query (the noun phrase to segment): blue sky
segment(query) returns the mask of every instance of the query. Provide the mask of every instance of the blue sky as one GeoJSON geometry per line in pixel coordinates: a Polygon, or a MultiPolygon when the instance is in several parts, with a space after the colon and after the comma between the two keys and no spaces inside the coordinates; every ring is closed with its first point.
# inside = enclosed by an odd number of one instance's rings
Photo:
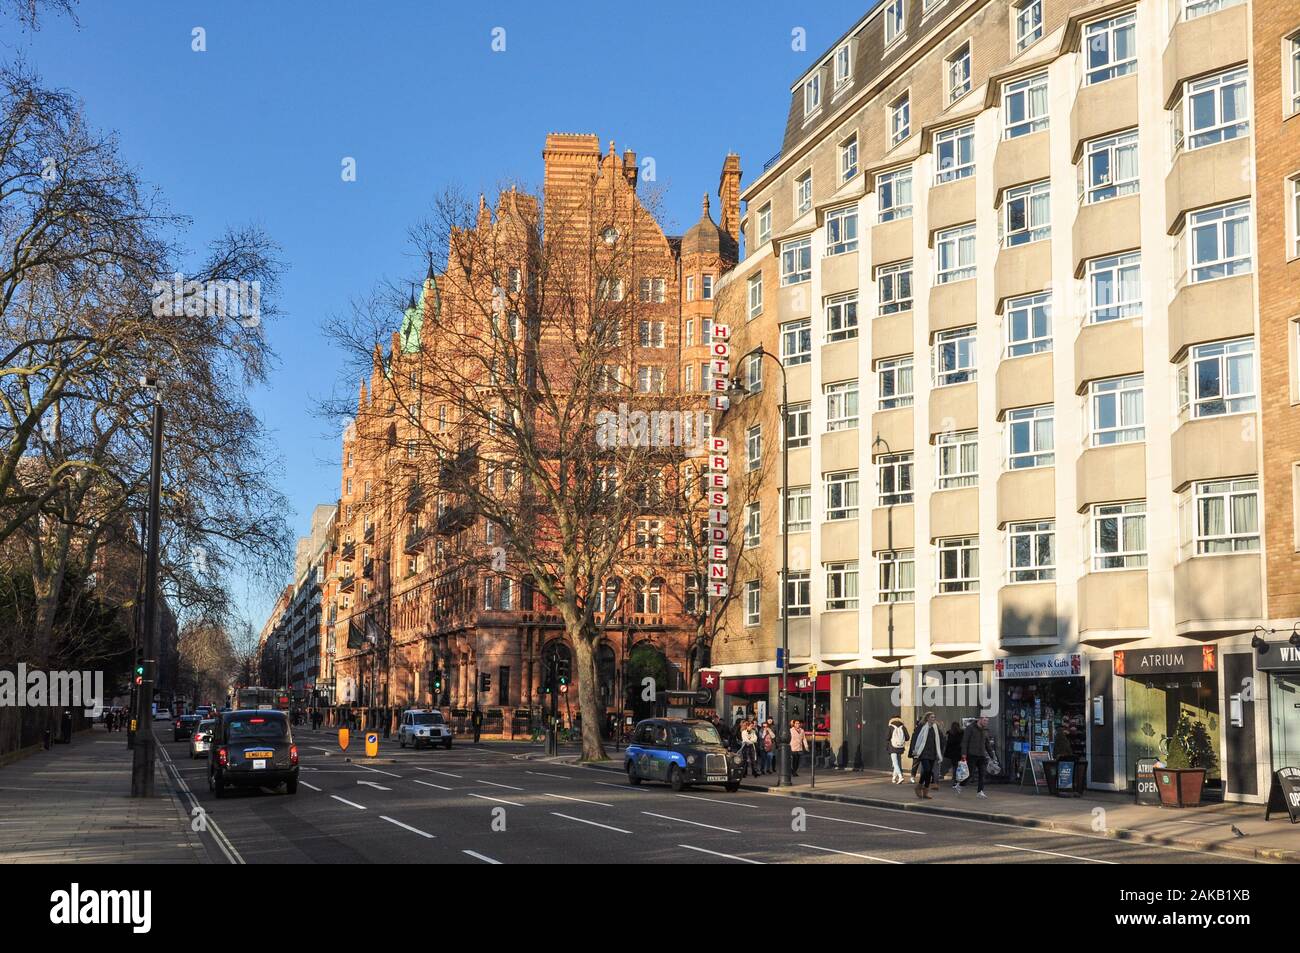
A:
{"type": "MultiPolygon", "coordinates": [[[[540,181],[543,139],[548,131],[588,132],[654,158],[670,233],[683,231],[697,220],[702,192],[716,193],[718,170],[727,151],[740,152],[747,184],[779,148],[792,81],[873,4],[873,0],[731,5],[703,3],[582,3],[304,2],[90,0],[81,5],[78,28],[65,18],[48,17],[38,33],[18,36],[11,21],[0,20],[0,58],[24,57],[49,83],[82,96],[92,124],[118,132],[123,154],[177,211],[192,217],[195,247],[230,224],[257,223],[280,244],[287,267],[278,302],[284,314],[266,329],[280,360],[269,384],[251,396],[282,454],[283,490],[292,503],[294,532],[305,534],[313,505],[338,497],[338,435],[312,408],[343,381],[340,357],[319,332],[322,321],[379,281],[422,277],[424,265],[412,257],[405,231],[447,186],[490,193],[502,180],[540,181]],[[356,182],[344,182],[340,174],[344,157],[356,158],[356,182]],[[792,51],[791,31],[806,29],[807,52],[792,51]],[[206,31],[206,52],[191,50],[194,27],[206,31]],[[493,29],[505,29],[505,52],[492,52],[493,29]]],[[[243,613],[260,628],[274,596],[239,584],[243,613]]]]}

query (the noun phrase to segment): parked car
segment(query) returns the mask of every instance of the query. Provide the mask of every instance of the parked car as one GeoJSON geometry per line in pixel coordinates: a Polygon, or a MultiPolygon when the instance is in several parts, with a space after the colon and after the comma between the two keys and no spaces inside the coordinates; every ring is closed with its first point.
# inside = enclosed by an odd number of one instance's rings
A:
{"type": "Polygon", "coordinates": [[[404,748],[409,744],[416,748],[440,744],[446,749],[451,749],[453,740],[452,731],[439,710],[412,709],[403,712],[398,731],[399,746],[404,748]]]}
{"type": "Polygon", "coordinates": [[[199,722],[190,738],[190,759],[196,759],[202,754],[206,754],[210,747],[215,719],[204,719],[199,722]]]}
{"type": "Polygon", "coordinates": [[[188,741],[201,719],[198,715],[181,715],[173,722],[173,730],[174,732],[173,741],[188,741]]]}
{"type": "Polygon", "coordinates": [[[275,710],[255,709],[224,712],[215,720],[212,740],[209,749],[208,783],[216,798],[224,798],[229,786],[275,787],[283,784],[287,794],[297,794],[299,772],[299,754],[287,713],[275,710]]]}
{"type": "Polygon", "coordinates": [[[738,790],[744,765],[739,754],[727,751],[716,729],[710,722],[690,719],[656,718],[638,722],[625,756],[625,769],[630,783],[637,786],[643,781],[663,781],[678,791],[691,784],[721,784],[729,792],[738,790]]]}

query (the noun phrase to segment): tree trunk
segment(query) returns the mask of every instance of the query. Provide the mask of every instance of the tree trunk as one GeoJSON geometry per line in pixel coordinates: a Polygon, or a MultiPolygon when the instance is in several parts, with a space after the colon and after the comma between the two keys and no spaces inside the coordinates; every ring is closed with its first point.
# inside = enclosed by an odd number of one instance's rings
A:
{"type": "Polygon", "coordinates": [[[604,713],[600,705],[598,677],[595,659],[594,644],[599,632],[593,631],[583,631],[580,626],[576,632],[570,630],[570,636],[575,648],[578,677],[579,710],[581,716],[582,750],[581,761],[603,761],[607,759],[601,736],[601,727],[604,713]]]}

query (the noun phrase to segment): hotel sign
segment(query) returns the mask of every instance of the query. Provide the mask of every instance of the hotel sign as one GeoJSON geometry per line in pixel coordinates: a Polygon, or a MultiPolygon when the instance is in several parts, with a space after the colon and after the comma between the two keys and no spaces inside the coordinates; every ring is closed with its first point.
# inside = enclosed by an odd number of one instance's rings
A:
{"type": "MultiPolygon", "coordinates": [[[[708,470],[706,476],[706,492],[709,511],[708,536],[708,564],[707,595],[713,599],[721,599],[728,595],[729,490],[729,474],[728,441],[723,437],[711,436],[708,441],[708,470]]],[[[722,413],[728,409],[729,399],[726,392],[730,379],[730,333],[728,325],[714,323],[713,328],[713,339],[710,344],[710,372],[713,383],[713,393],[710,400],[710,410],[722,413]]],[[[716,423],[709,433],[716,433],[716,423]]]]}
{"type": "Polygon", "coordinates": [[[1293,646],[1287,642],[1269,642],[1270,651],[1264,654],[1256,654],[1256,666],[1258,671],[1283,670],[1300,670],[1300,647],[1293,646]]]}
{"type": "Polygon", "coordinates": [[[1114,655],[1114,671],[1117,676],[1138,677],[1150,674],[1173,674],[1217,671],[1217,654],[1215,645],[1196,646],[1163,648],[1140,650],[1115,650],[1114,655]]]}

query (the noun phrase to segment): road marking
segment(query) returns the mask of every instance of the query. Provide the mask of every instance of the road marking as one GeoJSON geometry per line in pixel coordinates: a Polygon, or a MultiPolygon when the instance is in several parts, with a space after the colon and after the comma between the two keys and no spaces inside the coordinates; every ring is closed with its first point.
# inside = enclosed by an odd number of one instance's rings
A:
{"type": "Polygon", "coordinates": [[[478,783],[486,784],[491,786],[516,791],[524,791],[525,789],[519,787],[488,781],[481,779],[473,779],[478,783]]]}
{"type": "Polygon", "coordinates": [[[361,810],[368,810],[365,806],[357,804],[354,802],[348,800],[337,795],[331,795],[331,797],[345,804],[361,810]]]}
{"type": "Polygon", "coordinates": [[[400,779],[401,775],[368,766],[357,762],[353,762],[354,766],[363,770],[384,774],[396,778],[400,779]]]}
{"type": "Polygon", "coordinates": [[[544,793],[544,796],[572,801],[601,806],[612,807],[609,803],[590,800],[581,798],[549,793],[544,793]]]}
{"type": "Polygon", "coordinates": [[[378,784],[374,782],[358,780],[356,783],[359,785],[365,785],[381,791],[390,791],[393,789],[378,784]]]}
{"type": "Polygon", "coordinates": [[[676,845],[682,848],[732,860],[758,865],[763,865],[765,862],[739,856],[724,853],[684,844],[676,845]]]}
{"type": "MultiPolygon", "coordinates": [[[[191,804],[190,814],[192,818],[196,809],[204,820],[206,828],[230,863],[242,865],[246,863],[244,859],[209,812],[199,805],[197,798],[187,784],[176,773],[176,782],[191,804]]],[[[175,765],[165,747],[159,743],[155,734],[155,749],[161,752],[167,766],[175,773],[175,765]]]]}
{"type": "Polygon", "coordinates": [[[557,779],[566,780],[570,780],[569,776],[556,775],[543,772],[526,771],[525,773],[557,779]]]}
{"type": "Polygon", "coordinates": [[[829,848],[808,844],[800,844],[799,846],[814,850],[856,857],[888,864],[902,865],[902,862],[860,853],[829,848]]]}
{"type": "Polygon", "coordinates": [[[489,857],[475,851],[466,849],[462,851],[464,853],[486,863],[494,865],[501,865],[502,862],[489,857]]]}
{"type": "Polygon", "coordinates": [[[322,789],[311,784],[300,780],[299,783],[304,786],[310,789],[318,792],[322,792],[322,789]]]}
{"type": "Polygon", "coordinates": [[[741,832],[735,830],[689,820],[658,814],[651,812],[642,811],[641,813],[654,817],[719,831],[736,834],[741,832]]]}
{"type": "Polygon", "coordinates": [[[1011,845],[995,844],[995,846],[1011,850],[1021,851],[1054,856],[1086,862],[1113,865],[1117,865],[1117,862],[1090,858],[1051,851],[1019,847],[1011,845]]]}
{"type": "Polygon", "coordinates": [[[451,791],[451,788],[430,782],[422,781],[418,779],[413,779],[414,783],[435,788],[444,791],[451,791]]]}
{"type": "Polygon", "coordinates": [[[380,815],[381,819],[393,824],[404,829],[429,839],[433,839],[435,835],[433,835],[406,824],[388,816],[380,815]]]}
{"type": "Polygon", "coordinates": [[[493,797],[471,793],[468,796],[518,807],[522,807],[526,805],[515,802],[493,797]]]}
{"type": "Polygon", "coordinates": [[[627,830],[585,819],[556,812],[551,812],[553,816],[559,817],[573,821],[582,823],[612,831],[625,834],[631,834],[632,832],[627,830]]]}
{"type": "Polygon", "coordinates": [[[681,798],[686,798],[711,803],[726,804],[751,809],[757,809],[756,805],[749,804],[722,799],[709,798],[696,795],[680,794],[674,795],[681,798]]]}
{"type": "Polygon", "coordinates": [[[447,772],[416,766],[414,769],[458,779],[462,777],[461,775],[454,774],[447,772]]]}
{"type": "MultiPolygon", "coordinates": [[[[627,784],[618,784],[600,781],[597,781],[593,783],[605,786],[617,788],[623,790],[637,790],[634,786],[627,784]]],[[[647,793],[643,791],[642,793],[647,793]]]]}
{"type": "Polygon", "coordinates": [[[806,814],[807,817],[860,826],[864,826],[879,829],[910,834],[923,835],[923,832],[858,821],[819,815],[806,814]]]}

